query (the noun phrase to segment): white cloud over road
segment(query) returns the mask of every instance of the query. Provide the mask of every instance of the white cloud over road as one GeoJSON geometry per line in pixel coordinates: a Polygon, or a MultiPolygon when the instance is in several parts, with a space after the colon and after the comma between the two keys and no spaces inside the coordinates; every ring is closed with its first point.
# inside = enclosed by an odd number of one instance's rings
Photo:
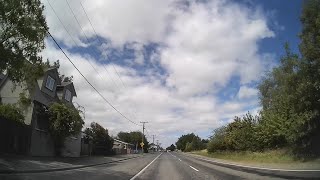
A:
{"type": "MultiPolygon", "coordinates": [[[[46,8],[45,12],[51,33],[62,43],[69,48],[65,50],[79,69],[116,108],[136,122],[143,121],[150,121],[147,127],[150,134],[157,134],[165,146],[171,144],[173,138],[166,138],[165,134],[179,134],[193,131],[197,133],[208,132],[230,120],[233,116],[242,114],[250,110],[256,110],[259,106],[257,100],[257,90],[248,85],[261,77],[261,73],[272,63],[268,61],[272,56],[259,53],[258,42],[266,38],[271,38],[275,36],[271,29],[267,25],[267,19],[262,11],[248,8],[233,1],[208,1],[204,2],[194,1],[153,0],[93,1],[81,1],[89,16],[99,37],[111,42],[102,46],[94,39],[95,35],[78,0],[68,0],[80,23],[84,30],[83,34],[68,7],[65,0],[54,1],[48,0],[78,45],[75,45],[49,6],[48,1],[44,0],[46,8]],[[97,58],[111,53],[105,48],[112,48],[124,53],[124,46],[131,48],[134,52],[134,58],[124,59],[118,59],[110,64],[97,58]],[[226,88],[232,77],[239,77],[239,91],[230,99],[225,99],[219,96],[219,92],[226,88]],[[78,46],[85,46],[89,44],[103,54],[88,54],[80,50],[74,50],[78,46]],[[151,43],[159,45],[152,50],[151,56],[148,62],[145,47],[151,43]],[[115,67],[125,85],[123,86],[114,69],[115,67]],[[143,68],[133,68],[133,63],[143,68]],[[91,42],[86,41],[84,34],[89,38],[91,42]],[[94,66],[98,73],[94,71],[89,62],[94,66]]],[[[67,75],[73,75],[77,94],[76,101],[86,108],[86,124],[94,121],[100,123],[114,134],[120,131],[140,130],[141,128],[124,119],[107,105],[89,86],[63,55],[49,40],[47,46],[42,55],[52,60],[60,59],[61,72],[67,75]]]]}

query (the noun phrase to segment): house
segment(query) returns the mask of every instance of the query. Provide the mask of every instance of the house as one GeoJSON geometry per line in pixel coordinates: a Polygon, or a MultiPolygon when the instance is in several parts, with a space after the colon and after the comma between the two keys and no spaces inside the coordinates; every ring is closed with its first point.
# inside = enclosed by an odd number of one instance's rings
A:
{"type": "MultiPolygon", "coordinates": [[[[36,156],[54,156],[54,148],[52,139],[48,131],[48,118],[45,114],[40,112],[46,111],[51,104],[57,102],[62,102],[69,106],[74,108],[72,101],[76,93],[72,82],[61,82],[57,69],[56,67],[46,69],[42,77],[38,78],[36,82],[29,84],[24,82],[19,85],[15,86],[13,82],[7,76],[2,74],[0,77],[0,91],[1,103],[6,104],[18,104],[22,110],[24,117],[25,117],[24,122],[30,129],[29,133],[24,135],[29,137],[25,154],[36,156]],[[22,94],[30,99],[30,104],[24,105],[19,104],[20,96],[22,94]]],[[[67,138],[62,154],[68,156],[80,156],[81,133],[79,136],[67,138]]]]}
{"type": "Polygon", "coordinates": [[[117,139],[114,139],[113,148],[112,148],[115,153],[118,154],[129,154],[133,153],[134,147],[134,145],[126,142],[121,141],[117,139]]]}

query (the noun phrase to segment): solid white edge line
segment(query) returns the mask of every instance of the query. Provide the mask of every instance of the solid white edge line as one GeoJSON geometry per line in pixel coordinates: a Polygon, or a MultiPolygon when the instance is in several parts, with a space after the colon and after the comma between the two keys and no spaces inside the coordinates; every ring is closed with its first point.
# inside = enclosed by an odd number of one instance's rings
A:
{"type": "Polygon", "coordinates": [[[162,155],[162,153],[159,155],[154,159],[146,166],[133,177],[129,180],[134,180],[136,178],[146,170],[150,165],[162,155]]]}
{"type": "Polygon", "coordinates": [[[189,166],[189,167],[198,172],[199,170],[195,168],[190,165],[189,166]]]}
{"type": "Polygon", "coordinates": [[[188,155],[186,156],[197,158],[195,159],[200,159],[205,161],[212,162],[219,164],[231,165],[233,166],[247,168],[261,170],[279,171],[290,172],[320,172],[320,170],[302,170],[286,169],[276,169],[268,168],[258,167],[242,165],[230,163],[228,163],[217,161],[207,159],[199,157],[197,157],[188,155]]]}

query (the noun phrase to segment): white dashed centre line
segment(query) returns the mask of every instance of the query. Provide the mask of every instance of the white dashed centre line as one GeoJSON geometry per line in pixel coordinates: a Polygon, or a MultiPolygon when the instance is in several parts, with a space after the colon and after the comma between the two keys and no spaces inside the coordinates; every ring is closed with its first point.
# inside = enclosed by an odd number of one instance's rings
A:
{"type": "Polygon", "coordinates": [[[198,172],[199,170],[189,165],[189,167],[198,172]]]}

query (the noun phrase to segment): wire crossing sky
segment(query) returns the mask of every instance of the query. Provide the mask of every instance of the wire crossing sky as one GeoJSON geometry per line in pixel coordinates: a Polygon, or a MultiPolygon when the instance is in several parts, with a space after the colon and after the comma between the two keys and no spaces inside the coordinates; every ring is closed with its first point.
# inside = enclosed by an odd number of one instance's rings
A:
{"type": "Polygon", "coordinates": [[[283,45],[287,40],[296,53],[298,49],[297,45],[299,40],[297,36],[300,29],[299,16],[301,9],[301,1],[241,1],[217,0],[213,1],[179,0],[99,1],[55,0],[43,0],[49,31],[66,54],[74,62],[73,66],[49,37],[46,42],[47,47],[41,54],[51,61],[60,60],[61,67],[60,72],[68,76],[74,75],[74,83],[78,96],[75,101],[86,108],[86,126],[93,122],[97,122],[107,128],[111,134],[115,135],[120,131],[132,131],[141,130],[140,126],[134,126],[114,109],[116,109],[133,122],[149,121],[147,133],[156,134],[163,146],[169,146],[182,134],[194,132],[204,139],[210,136],[213,130],[231,121],[234,116],[240,116],[249,111],[254,114],[258,112],[260,108],[257,85],[264,73],[279,63],[279,59],[284,53],[283,45]],[[78,72],[74,65],[100,94],[95,91],[78,72]],[[101,96],[114,106],[106,109],[106,102],[101,96]]]}

